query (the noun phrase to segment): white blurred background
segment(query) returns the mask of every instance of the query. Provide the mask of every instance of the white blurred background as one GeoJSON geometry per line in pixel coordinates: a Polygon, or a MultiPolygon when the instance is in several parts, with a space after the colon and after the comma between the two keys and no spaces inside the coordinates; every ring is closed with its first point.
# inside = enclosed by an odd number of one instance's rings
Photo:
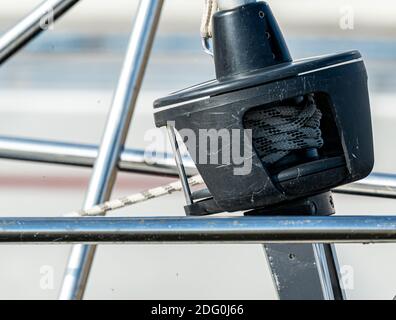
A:
{"type": "MultiPolygon", "coordinates": [[[[99,144],[119,72],[138,1],[122,0],[82,0],[50,30],[36,39],[0,68],[0,135],[99,144]]],[[[87,299],[271,299],[276,297],[261,246],[252,245],[102,246],[98,250],[86,294],[87,299]]],[[[354,49],[362,51],[368,69],[376,152],[376,171],[396,173],[394,145],[396,114],[396,3],[391,0],[271,0],[270,4],[283,30],[293,56],[297,58],[354,49]],[[345,29],[345,14],[352,14],[352,25],[345,29]]],[[[145,148],[150,142],[144,139],[146,131],[154,128],[152,113],[152,100],[179,89],[214,77],[212,59],[205,55],[200,48],[199,29],[203,0],[167,0],[127,143],[128,147],[145,148]]],[[[0,216],[57,216],[82,206],[90,173],[88,169],[0,160],[0,216]]],[[[69,246],[0,246],[0,299],[53,299],[57,297],[69,251],[69,246]],[[52,270],[53,286],[42,288],[42,279],[52,270]]],[[[349,299],[392,299],[396,294],[396,245],[339,245],[338,249],[341,265],[351,266],[354,272],[354,288],[347,291],[349,299]]],[[[339,214],[396,214],[396,201],[336,195],[336,203],[339,214]]],[[[183,215],[183,199],[181,194],[160,199],[122,211],[118,215],[150,216],[183,215]]],[[[0,35],[41,2],[36,0],[1,0],[0,5],[0,35]]],[[[120,173],[113,196],[124,195],[166,182],[168,179],[120,173]]]]}

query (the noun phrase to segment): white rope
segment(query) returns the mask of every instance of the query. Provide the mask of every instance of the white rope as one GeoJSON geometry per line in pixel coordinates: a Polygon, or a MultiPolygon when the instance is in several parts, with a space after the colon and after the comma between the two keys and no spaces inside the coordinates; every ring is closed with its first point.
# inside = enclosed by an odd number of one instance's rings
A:
{"type": "Polygon", "coordinates": [[[201,37],[206,39],[212,37],[212,17],[215,12],[217,12],[218,8],[218,4],[217,0],[205,0],[205,6],[202,18],[201,27],[201,37]]]}
{"type": "MultiPolygon", "coordinates": [[[[139,203],[143,202],[176,192],[182,190],[182,185],[180,181],[181,180],[162,186],[128,196],[106,202],[95,206],[89,209],[75,211],[65,215],[65,216],[69,217],[82,216],[101,216],[106,215],[107,212],[123,208],[139,203]]],[[[190,186],[194,186],[199,185],[205,183],[200,175],[192,176],[188,181],[190,186]]]]}

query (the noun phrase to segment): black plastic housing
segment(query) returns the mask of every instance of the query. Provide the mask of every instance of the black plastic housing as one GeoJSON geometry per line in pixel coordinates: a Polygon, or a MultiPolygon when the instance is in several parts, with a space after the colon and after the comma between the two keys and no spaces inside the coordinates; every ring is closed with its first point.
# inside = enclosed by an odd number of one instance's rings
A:
{"type": "MultiPolygon", "coordinates": [[[[214,51],[217,79],[177,92],[154,102],[156,126],[160,127],[172,122],[177,130],[190,129],[198,138],[200,130],[244,130],[244,114],[254,108],[264,108],[310,94],[314,96],[318,107],[324,115],[320,124],[325,145],[318,152],[318,159],[290,166],[275,174],[270,173],[253,149],[251,172],[245,175],[234,175],[238,164],[225,165],[201,163],[195,159],[196,165],[206,184],[211,196],[186,208],[189,214],[208,214],[223,211],[235,211],[274,207],[289,202],[327,192],[335,187],[364,178],[372,171],[374,160],[370,110],[366,70],[360,53],[356,51],[301,60],[292,62],[280,30],[267,4],[261,2],[218,13],[214,17],[214,51]]],[[[232,146],[219,141],[217,153],[221,160],[223,153],[231,152],[232,146]]],[[[187,140],[186,144],[191,154],[195,154],[196,143],[187,140]]]]}

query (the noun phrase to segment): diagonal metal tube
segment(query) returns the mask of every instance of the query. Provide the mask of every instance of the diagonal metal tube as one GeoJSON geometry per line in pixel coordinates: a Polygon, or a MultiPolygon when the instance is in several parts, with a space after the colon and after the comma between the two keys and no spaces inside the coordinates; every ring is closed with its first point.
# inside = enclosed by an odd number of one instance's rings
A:
{"type": "Polygon", "coordinates": [[[52,21],[54,21],[60,17],[80,0],[48,0],[43,2],[17,24],[3,35],[0,37],[0,65],[4,62],[32,39],[43,31],[47,29],[52,21]]]}
{"type": "MultiPolygon", "coordinates": [[[[117,88],[115,94],[102,141],[94,167],[85,202],[84,208],[88,208],[107,200],[111,193],[116,176],[117,167],[121,151],[123,148],[127,133],[144,74],[163,3],[163,0],[141,0],[137,14],[117,88]]],[[[73,246],[60,294],[61,300],[82,299],[94,257],[96,246],[80,245],[73,246]]]]}

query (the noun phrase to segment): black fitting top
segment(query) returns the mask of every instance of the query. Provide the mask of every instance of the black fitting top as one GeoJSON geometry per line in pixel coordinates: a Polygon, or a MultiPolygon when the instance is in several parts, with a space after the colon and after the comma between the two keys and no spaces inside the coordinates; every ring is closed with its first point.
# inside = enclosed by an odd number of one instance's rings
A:
{"type": "Polygon", "coordinates": [[[219,11],[213,17],[213,45],[215,66],[217,79],[231,77],[238,74],[247,72],[286,62],[291,62],[292,58],[277,22],[269,6],[266,2],[258,2],[245,5],[229,10],[219,11]]]}

